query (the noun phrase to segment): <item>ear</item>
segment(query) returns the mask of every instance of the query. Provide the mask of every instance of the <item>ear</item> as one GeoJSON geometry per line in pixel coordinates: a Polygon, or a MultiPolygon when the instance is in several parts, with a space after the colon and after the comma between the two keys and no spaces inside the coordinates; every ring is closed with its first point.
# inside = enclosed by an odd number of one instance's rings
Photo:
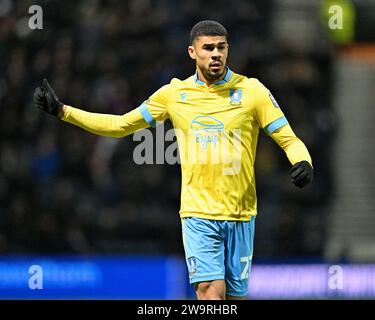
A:
{"type": "Polygon", "coordinates": [[[195,48],[193,46],[189,46],[188,48],[188,52],[191,58],[191,59],[195,60],[196,59],[196,55],[195,48]]]}

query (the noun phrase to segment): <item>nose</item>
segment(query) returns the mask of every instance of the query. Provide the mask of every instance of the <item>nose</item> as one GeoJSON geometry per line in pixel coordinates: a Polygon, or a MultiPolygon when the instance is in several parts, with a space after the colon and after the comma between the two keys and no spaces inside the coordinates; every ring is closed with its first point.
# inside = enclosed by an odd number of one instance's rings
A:
{"type": "Polygon", "coordinates": [[[217,47],[216,46],[212,52],[212,59],[217,60],[215,59],[220,59],[222,55],[220,51],[219,51],[217,47]]]}

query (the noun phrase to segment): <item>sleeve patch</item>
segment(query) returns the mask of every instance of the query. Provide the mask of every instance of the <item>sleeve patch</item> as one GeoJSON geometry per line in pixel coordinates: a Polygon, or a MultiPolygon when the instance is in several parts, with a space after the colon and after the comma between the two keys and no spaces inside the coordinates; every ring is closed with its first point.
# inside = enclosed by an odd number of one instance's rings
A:
{"type": "Polygon", "coordinates": [[[276,100],[270,92],[269,94],[270,100],[271,100],[275,108],[281,109],[280,108],[280,107],[276,100]]]}

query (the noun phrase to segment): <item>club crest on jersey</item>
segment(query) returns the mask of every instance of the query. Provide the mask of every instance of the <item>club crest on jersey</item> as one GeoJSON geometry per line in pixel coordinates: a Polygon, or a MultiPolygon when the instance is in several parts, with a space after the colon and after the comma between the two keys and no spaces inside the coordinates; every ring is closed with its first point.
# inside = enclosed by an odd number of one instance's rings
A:
{"type": "Polygon", "coordinates": [[[192,257],[187,258],[189,274],[192,274],[196,272],[197,268],[196,256],[195,258],[194,256],[192,257]]]}
{"type": "Polygon", "coordinates": [[[180,98],[182,102],[185,102],[187,97],[187,93],[185,92],[180,92],[180,98]]]}
{"type": "Polygon", "coordinates": [[[270,92],[269,95],[269,96],[275,108],[280,108],[280,107],[277,102],[276,100],[270,92]]]}
{"type": "Polygon", "coordinates": [[[242,96],[242,90],[240,89],[231,89],[230,92],[230,104],[233,105],[237,105],[241,104],[242,96]]]}

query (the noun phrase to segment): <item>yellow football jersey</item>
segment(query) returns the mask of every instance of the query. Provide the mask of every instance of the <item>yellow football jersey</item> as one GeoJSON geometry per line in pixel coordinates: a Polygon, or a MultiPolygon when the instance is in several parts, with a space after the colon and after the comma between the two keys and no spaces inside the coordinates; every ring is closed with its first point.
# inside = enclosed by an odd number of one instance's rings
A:
{"type": "Polygon", "coordinates": [[[257,214],[257,202],[255,182],[254,166],[258,134],[260,127],[274,139],[286,153],[292,165],[303,160],[312,163],[309,153],[303,142],[296,137],[279,106],[268,89],[256,79],[237,74],[227,68],[225,78],[209,86],[199,80],[196,74],[184,80],[174,79],[157,91],[139,107],[123,115],[110,115],[87,112],[67,105],[62,119],[96,134],[114,137],[123,137],[150,126],[155,126],[169,118],[173,124],[178,143],[182,174],[181,206],[180,217],[197,217],[209,219],[247,221],[257,214]]]}
{"type": "Polygon", "coordinates": [[[183,81],[175,79],[157,91],[146,101],[140,107],[141,114],[150,125],[154,126],[168,118],[172,121],[176,133],[181,161],[182,179],[181,202],[180,217],[186,217],[190,216],[221,220],[248,220],[257,213],[257,204],[254,169],[255,155],[259,128],[263,128],[267,133],[271,133],[277,129],[287,124],[286,118],[269,91],[256,79],[247,77],[234,73],[228,68],[224,79],[218,82],[208,86],[194,75],[183,81]]]}

